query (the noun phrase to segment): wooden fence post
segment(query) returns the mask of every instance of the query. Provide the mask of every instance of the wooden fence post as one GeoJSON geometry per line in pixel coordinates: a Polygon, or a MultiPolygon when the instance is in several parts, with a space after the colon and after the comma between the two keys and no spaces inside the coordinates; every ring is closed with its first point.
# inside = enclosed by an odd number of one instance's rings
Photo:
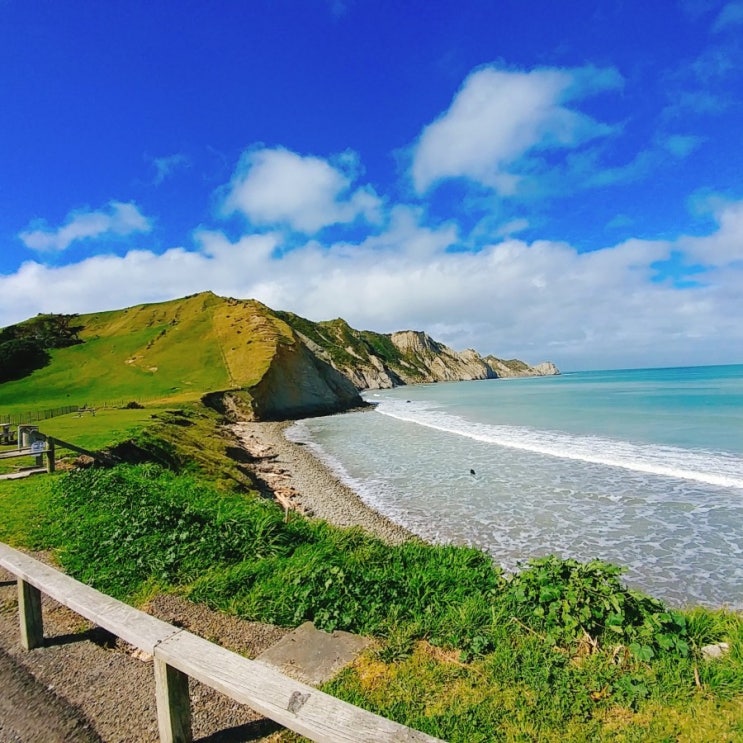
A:
{"type": "Polygon", "coordinates": [[[22,646],[27,650],[40,647],[44,644],[42,611],[41,606],[41,592],[35,587],[19,578],[17,582],[18,586],[18,605],[22,646]]]}
{"type": "Polygon", "coordinates": [[[159,732],[161,743],[191,743],[192,739],[190,698],[189,697],[189,677],[158,658],[154,658],[154,667],[156,686],[156,700],[159,732]]]}
{"type": "Polygon", "coordinates": [[[55,441],[52,437],[48,437],[47,442],[47,472],[51,474],[55,471],[56,466],[55,457],[55,441]]]}

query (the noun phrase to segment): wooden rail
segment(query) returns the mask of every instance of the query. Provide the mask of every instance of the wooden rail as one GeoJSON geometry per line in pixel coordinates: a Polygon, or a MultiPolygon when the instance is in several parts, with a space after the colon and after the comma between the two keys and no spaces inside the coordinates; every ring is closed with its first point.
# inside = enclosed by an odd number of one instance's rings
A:
{"type": "Polygon", "coordinates": [[[0,460],[21,457],[32,456],[36,457],[45,454],[47,450],[46,448],[39,450],[33,449],[29,447],[23,447],[25,448],[14,449],[6,451],[0,452],[0,460]]]}
{"type": "Polygon", "coordinates": [[[47,460],[46,472],[50,473],[55,471],[56,464],[55,451],[55,444],[53,439],[48,439],[43,449],[28,447],[20,448],[16,450],[12,450],[0,452],[0,460],[24,457],[35,457],[36,461],[36,468],[28,471],[35,472],[44,472],[42,464],[43,457],[46,456],[47,460]]]}
{"type": "Polygon", "coordinates": [[[188,678],[192,677],[250,707],[282,725],[315,741],[345,743],[400,741],[436,743],[437,739],[356,707],[290,678],[268,666],[245,658],[116,600],[0,542],[0,566],[17,576],[19,615],[22,646],[29,650],[43,645],[42,592],[153,657],[159,732],[162,743],[188,743],[192,740],[188,678]]]}
{"type": "Polygon", "coordinates": [[[105,465],[112,464],[114,460],[110,455],[94,452],[55,437],[48,436],[36,431],[36,444],[43,443],[43,448],[26,447],[0,452],[0,460],[32,456],[36,457],[38,467],[42,467],[42,457],[47,456],[47,472],[51,473],[55,471],[57,451],[59,448],[66,449],[85,455],[105,465]]]}

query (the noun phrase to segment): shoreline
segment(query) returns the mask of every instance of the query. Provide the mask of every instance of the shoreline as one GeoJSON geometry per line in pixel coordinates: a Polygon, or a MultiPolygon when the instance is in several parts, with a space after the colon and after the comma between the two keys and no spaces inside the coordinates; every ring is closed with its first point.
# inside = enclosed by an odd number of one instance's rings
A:
{"type": "Polygon", "coordinates": [[[253,472],[264,486],[285,509],[297,511],[311,517],[322,519],[335,526],[344,527],[356,526],[390,544],[398,544],[419,537],[381,514],[366,504],[355,491],[346,485],[306,446],[287,440],[284,432],[296,422],[291,420],[279,422],[254,422],[242,421],[229,426],[250,458],[253,472]]]}

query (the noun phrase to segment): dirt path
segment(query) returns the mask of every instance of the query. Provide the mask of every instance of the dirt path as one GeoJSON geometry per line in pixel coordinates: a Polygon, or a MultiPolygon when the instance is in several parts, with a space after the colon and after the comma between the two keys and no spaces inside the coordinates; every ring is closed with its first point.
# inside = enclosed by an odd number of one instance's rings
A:
{"type": "MultiPolygon", "coordinates": [[[[41,648],[27,652],[20,646],[15,583],[10,575],[0,569],[0,743],[40,743],[104,741],[108,743],[156,743],[158,738],[152,661],[141,659],[136,650],[46,597],[43,601],[46,644],[41,648]]],[[[151,614],[249,657],[254,657],[286,634],[287,630],[222,615],[172,596],[158,596],[147,609],[151,614]]],[[[191,687],[194,738],[205,743],[273,740],[279,727],[246,707],[192,680],[191,687]]]]}

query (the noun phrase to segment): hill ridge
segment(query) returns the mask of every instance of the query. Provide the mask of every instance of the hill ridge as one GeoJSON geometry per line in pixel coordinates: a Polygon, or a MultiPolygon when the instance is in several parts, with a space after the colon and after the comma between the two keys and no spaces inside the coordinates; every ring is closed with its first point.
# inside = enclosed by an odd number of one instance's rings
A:
{"type": "Polygon", "coordinates": [[[0,385],[0,407],[67,404],[72,400],[148,399],[174,403],[201,399],[235,417],[251,419],[276,419],[336,412],[364,404],[359,391],[422,382],[465,380],[560,373],[552,366],[531,367],[524,363],[482,356],[471,348],[459,353],[415,329],[386,334],[353,329],[343,318],[314,322],[290,312],[273,310],[257,300],[222,297],[208,290],[176,299],[80,315],[44,315],[0,330],[0,369],[12,369],[19,336],[38,326],[73,328],[75,335],[56,346],[53,341],[21,379],[6,378],[0,385]]]}

